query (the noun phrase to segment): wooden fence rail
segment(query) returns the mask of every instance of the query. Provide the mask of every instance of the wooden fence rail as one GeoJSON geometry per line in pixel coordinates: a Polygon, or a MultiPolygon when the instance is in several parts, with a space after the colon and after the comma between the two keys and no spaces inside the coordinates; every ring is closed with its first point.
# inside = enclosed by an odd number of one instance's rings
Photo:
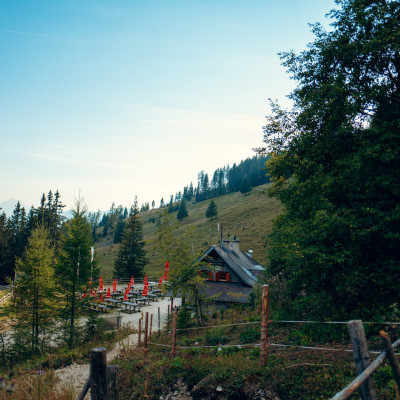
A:
{"type": "Polygon", "coordinates": [[[389,358],[397,385],[400,390],[400,372],[398,364],[392,350],[400,345],[400,338],[391,346],[387,333],[381,332],[386,350],[377,357],[371,364],[369,363],[368,350],[362,321],[349,321],[348,325],[354,352],[354,361],[356,365],[356,370],[359,375],[347,386],[341,391],[334,396],[331,400],[344,400],[351,396],[356,390],[360,390],[361,400],[375,400],[376,396],[374,384],[372,376],[381,364],[382,365],[387,357],[389,358]]]}

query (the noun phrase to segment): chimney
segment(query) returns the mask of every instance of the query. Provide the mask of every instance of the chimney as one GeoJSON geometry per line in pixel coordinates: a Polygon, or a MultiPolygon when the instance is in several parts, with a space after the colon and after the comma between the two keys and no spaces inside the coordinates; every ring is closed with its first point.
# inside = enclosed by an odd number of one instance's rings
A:
{"type": "Polygon", "coordinates": [[[223,241],[223,243],[230,251],[234,251],[238,253],[240,250],[240,240],[236,238],[236,235],[235,235],[233,240],[231,241],[223,241]]]}

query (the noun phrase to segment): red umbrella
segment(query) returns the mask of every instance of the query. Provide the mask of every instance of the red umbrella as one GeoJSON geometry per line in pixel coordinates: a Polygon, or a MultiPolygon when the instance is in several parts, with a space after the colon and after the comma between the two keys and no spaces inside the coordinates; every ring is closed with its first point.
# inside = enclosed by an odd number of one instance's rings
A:
{"type": "Polygon", "coordinates": [[[130,286],[133,286],[134,284],[134,278],[132,275],[130,282],[130,286]]]}
{"type": "Polygon", "coordinates": [[[116,290],[116,279],[115,277],[113,284],[113,292],[117,291],[116,290]]]}
{"type": "Polygon", "coordinates": [[[94,298],[97,298],[97,288],[94,293],[94,298]]]}
{"type": "Polygon", "coordinates": [[[101,292],[99,299],[100,302],[103,302],[104,300],[103,295],[101,292]]]}
{"type": "Polygon", "coordinates": [[[123,301],[127,301],[128,299],[128,290],[126,290],[125,293],[123,300],[123,301]]]}
{"type": "Polygon", "coordinates": [[[109,287],[107,290],[106,298],[111,298],[111,294],[110,289],[109,287]]]}
{"type": "Polygon", "coordinates": [[[83,294],[82,293],[82,298],[85,298],[87,294],[86,292],[86,288],[85,287],[83,294]]]}
{"type": "Polygon", "coordinates": [[[158,288],[161,288],[163,282],[163,278],[161,276],[158,284],[158,288]]]}
{"type": "Polygon", "coordinates": [[[102,277],[100,277],[99,284],[99,290],[103,290],[103,285],[104,285],[102,277]]]}
{"type": "Polygon", "coordinates": [[[144,288],[142,292],[142,296],[147,296],[148,294],[148,287],[146,286],[144,286],[144,288]]]}

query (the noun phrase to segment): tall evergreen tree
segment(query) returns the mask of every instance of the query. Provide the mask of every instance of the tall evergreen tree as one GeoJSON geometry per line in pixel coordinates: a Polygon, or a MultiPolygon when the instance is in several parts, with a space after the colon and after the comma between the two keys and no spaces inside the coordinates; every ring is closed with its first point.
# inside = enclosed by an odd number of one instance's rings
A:
{"type": "Polygon", "coordinates": [[[186,207],[186,203],[184,199],[181,200],[178,211],[177,216],[178,221],[182,222],[184,219],[188,217],[188,212],[186,207]]]}
{"type": "Polygon", "coordinates": [[[206,211],[206,218],[212,219],[216,217],[218,214],[217,206],[213,199],[212,199],[206,211]]]}
{"type": "Polygon", "coordinates": [[[137,198],[136,197],[134,203],[131,209],[130,215],[126,224],[116,260],[114,270],[114,275],[118,277],[124,277],[126,278],[131,276],[138,277],[142,277],[144,274],[144,268],[147,263],[144,247],[145,243],[143,239],[143,235],[142,224],[139,211],[137,198]]]}
{"type": "MultiPolygon", "coordinates": [[[[15,287],[14,294],[10,309],[13,315],[14,334],[23,337],[28,338],[27,342],[33,351],[37,351],[47,344],[45,339],[46,333],[51,326],[51,322],[54,321],[57,302],[54,295],[55,290],[54,269],[55,259],[53,247],[50,240],[48,231],[42,225],[33,230],[29,238],[26,250],[23,257],[17,260],[17,278],[15,282],[15,287]],[[29,335],[21,335],[21,332],[31,331],[29,335]]],[[[50,340],[49,334],[46,340],[50,340]]]]}
{"type": "Polygon", "coordinates": [[[91,263],[91,251],[92,241],[91,226],[85,215],[87,210],[81,199],[76,201],[76,208],[73,212],[73,217],[65,223],[65,228],[61,244],[61,252],[57,269],[57,276],[63,292],[65,295],[65,303],[62,313],[62,317],[70,322],[67,334],[67,340],[70,347],[74,346],[75,338],[75,321],[81,315],[83,302],[81,296],[83,290],[90,280],[92,273],[92,268],[94,268],[93,277],[98,275],[97,267],[91,263]]]}
{"type": "Polygon", "coordinates": [[[242,180],[240,187],[240,192],[245,195],[251,192],[252,188],[252,186],[250,180],[247,175],[245,175],[242,180]]]}
{"type": "Polygon", "coordinates": [[[115,229],[113,242],[116,243],[120,243],[122,239],[124,228],[125,223],[121,220],[119,220],[116,226],[116,229],[115,229]]]}
{"type": "Polygon", "coordinates": [[[4,212],[0,214],[0,284],[6,284],[8,279],[13,278],[14,274],[15,259],[13,256],[10,245],[11,241],[11,236],[12,234],[8,224],[7,218],[4,212]]]}

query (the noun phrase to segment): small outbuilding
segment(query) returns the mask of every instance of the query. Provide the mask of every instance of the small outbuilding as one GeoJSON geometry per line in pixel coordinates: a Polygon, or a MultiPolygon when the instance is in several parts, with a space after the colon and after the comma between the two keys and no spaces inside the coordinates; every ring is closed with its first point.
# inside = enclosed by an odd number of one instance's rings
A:
{"type": "Polygon", "coordinates": [[[211,246],[198,260],[210,264],[200,272],[207,275],[207,279],[204,286],[201,289],[205,298],[211,298],[217,305],[226,306],[232,303],[245,303],[249,301],[249,296],[265,268],[252,258],[252,250],[249,250],[245,253],[240,250],[240,242],[235,236],[233,240],[229,241],[223,241],[219,244],[211,246]]]}

